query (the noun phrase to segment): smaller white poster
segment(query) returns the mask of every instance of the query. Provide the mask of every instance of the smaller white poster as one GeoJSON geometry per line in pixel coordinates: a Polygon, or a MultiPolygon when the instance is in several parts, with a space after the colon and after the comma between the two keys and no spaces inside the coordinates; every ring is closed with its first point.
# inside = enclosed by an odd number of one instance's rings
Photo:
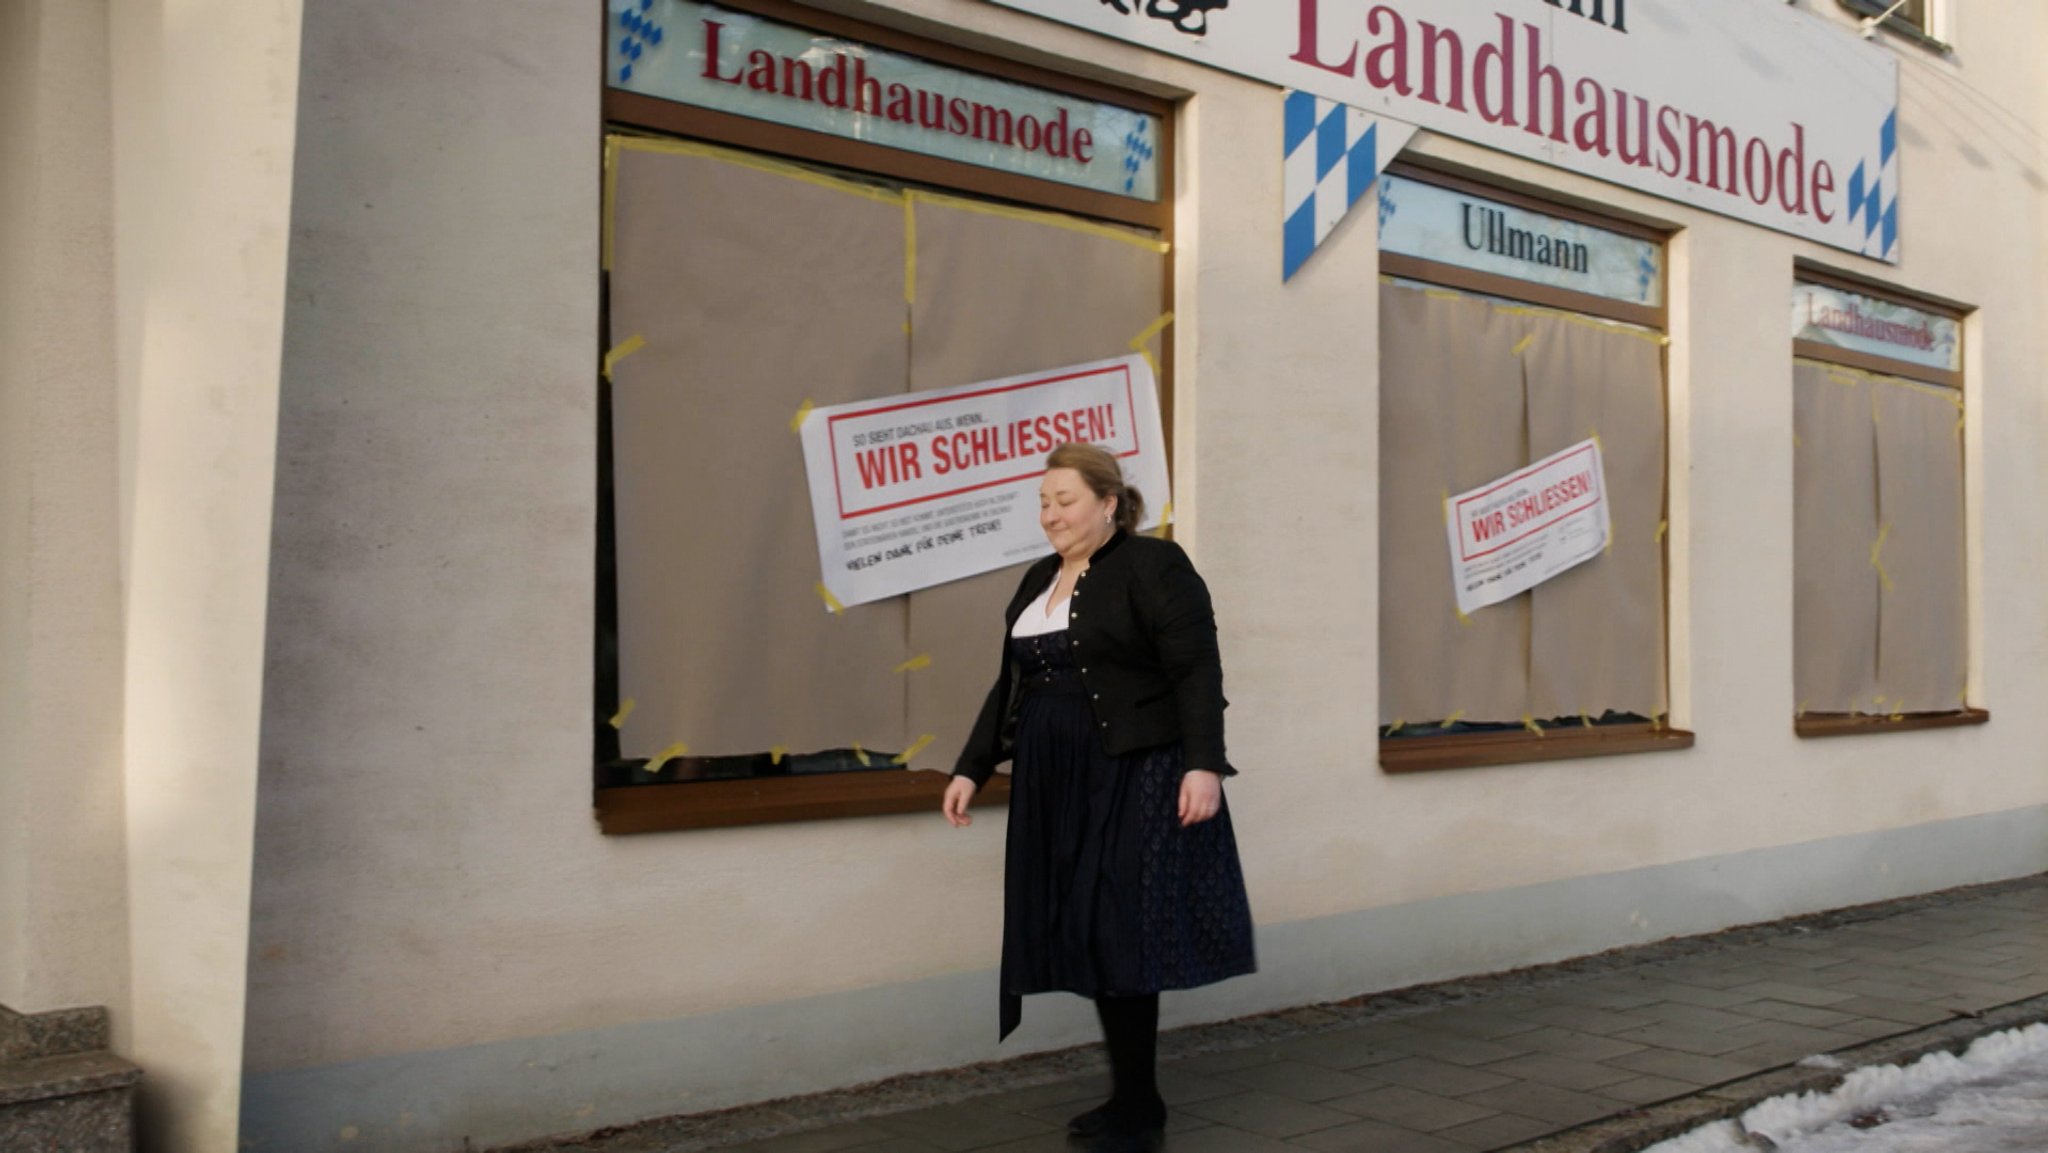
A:
{"type": "Polygon", "coordinates": [[[1599,555],[1608,543],[1610,528],[1599,443],[1590,438],[1479,488],[1450,497],[1446,520],[1458,608],[1464,615],[1508,599],[1599,555]]]}
{"type": "Polygon", "coordinates": [[[1140,529],[1154,527],[1170,499],[1161,419],[1153,373],[1142,354],[1043,372],[811,410],[800,428],[825,586],[843,606],[866,603],[1032,560],[1051,551],[1038,523],[1038,488],[1047,452],[1065,442],[1098,443],[1120,459],[1127,482],[1139,487],[1149,512],[1140,529]]]}

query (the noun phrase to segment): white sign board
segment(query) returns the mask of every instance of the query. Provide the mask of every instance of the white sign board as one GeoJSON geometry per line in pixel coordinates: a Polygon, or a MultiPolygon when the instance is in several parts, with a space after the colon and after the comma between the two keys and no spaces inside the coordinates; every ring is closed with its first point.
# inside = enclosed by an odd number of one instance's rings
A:
{"type": "Polygon", "coordinates": [[[1150,114],[999,79],[692,0],[608,0],[606,82],[615,89],[1143,200],[1156,202],[1160,121],[1150,114]]]}
{"type": "Polygon", "coordinates": [[[1662,246],[1654,242],[1414,180],[1384,174],[1380,180],[1380,250],[1636,304],[1659,306],[1662,292],[1662,246]]]}
{"type": "MultiPolygon", "coordinates": [[[[1153,373],[1141,354],[1045,372],[811,410],[800,428],[820,554],[823,584],[844,606],[866,603],[1037,558],[1051,551],[1038,522],[1038,489],[1047,452],[1068,441],[1100,444],[1121,460],[1127,481],[1141,490],[1149,510],[1164,509],[1170,500],[1161,419],[1153,373]]],[[[1151,511],[1141,529],[1156,526],[1159,513],[1151,511]]]]}
{"type": "Polygon", "coordinates": [[[1387,117],[1854,252],[1897,261],[1897,60],[1846,27],[1774,0],[1334,0],[994,0],[994,2],[1287,88],[1307,91],[1387,117]]]}
{"type": "Polygon", "coordinates": [[[1449,498],[1446,520],[1458,608],[1464,614],[1508,599],[1601,554],[1609,540],[1610,527],[1599,444],[1590,438],[1480,488],[1449,498]]]}
{"type": "Polygon", "coordinates": [[[1960,324],[1953,318],[1862,294],[1799,281],[1794,288],[1791,320],[1793,337],[1952,372],[1960,371],[1960,324]]]}

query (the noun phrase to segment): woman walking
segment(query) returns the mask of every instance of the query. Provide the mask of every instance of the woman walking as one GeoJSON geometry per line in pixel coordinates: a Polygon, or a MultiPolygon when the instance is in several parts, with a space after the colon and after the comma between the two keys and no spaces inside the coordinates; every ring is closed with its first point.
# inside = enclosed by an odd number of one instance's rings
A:
{"type": "Polygon", "coordinates": [[[969,801],[1004,759],[1014,761],[1006,857],[999,1036],[1017,1027],[1023,994],[1065,990],[1094,999],[1110,1060],[1114,1088],[1108,1102],[1069,1121],[1070,1133],[1097,1153],[1156,1150],[1167,1116],[1155,1079],[1159,992],[1191,988],[1254,971],[1252,923],[1221,779],[1233,773],[1224,752],[1222,674],[1213,613],[1206,586],[1179,545],[1134,534],[1144,506],[1111,454],[1096,446],[1067,444],[1050,453],[1041,486],[1041,525],[1056,554],[1029,567],[1006,612],[1006,656],[944,795],[943,814],[957,828],[970,824],[969,801]]]}

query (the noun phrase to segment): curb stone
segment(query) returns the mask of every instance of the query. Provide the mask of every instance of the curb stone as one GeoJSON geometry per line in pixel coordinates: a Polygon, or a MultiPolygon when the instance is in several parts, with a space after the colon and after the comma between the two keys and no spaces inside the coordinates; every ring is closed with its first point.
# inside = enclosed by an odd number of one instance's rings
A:
{"type": "Polygon", "coordinates": [[[1790,1094],[1831,1092],[1858,1068],[1883,1064],[1906,1065],[1938,1050],[1958,1055],[1983,1036],[2048,1021],[2048,996],[2039,996],[1828,1053],[1844,1064],[1839,1070],[1789,1065],[1709,1088],[1692,1095],[1655,1104],[1498,1151],[1502,1153],[1634,1153],[1716,1121],[1738,1117],[1763,1101],[1790,1094]]]}

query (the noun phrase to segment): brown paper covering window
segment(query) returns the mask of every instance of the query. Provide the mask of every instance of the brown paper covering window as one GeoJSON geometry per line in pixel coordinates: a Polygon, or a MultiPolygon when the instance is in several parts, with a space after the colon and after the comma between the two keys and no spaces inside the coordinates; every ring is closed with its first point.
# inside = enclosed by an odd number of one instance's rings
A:
{"type": "Polygon", "coordinates": [[[1963,709],[1967,674],[1965,561],[1960,392],[1808,361],[1797,361],[1794,374],[1796,426],[1795,691],[1800,712],[1880,715],[1946,712],[1963,709]]]}
{"type": "Polygon", "coordinates": [[[892,753],[934,733],[915,767],[950,768],[1001,657],[1001,611],[1018,577],[1014,568],[830,614],[816,591],[818,556],[800,445],[789,424],[805,400],[823,406],[1116,356],[1165,309],[1160,246],[1134,233],[1075,228],[1052,214],[975,212],[952,201],[914,197],[914,249],[901,188],[846,181],[707,147],[620,149],[615,158],[609,342],[639,336],[646,344],[612,371],[620,696],[637,704],[621,731],[621,754],[640,759],[682,741],[694,756],[755,755],[780,745],[797,753],[855,746],[892,753]],[[895,668],[918,654],[932,657],[928,668],[899,674],[895,668]]]}
{"type": "Polygon", "coordinates": [[[1664,413],[1661,352],[1655,335],[1535,309],[1513,307],[1440,289],[1381,286],[1381,724],[1427,725],[1448,719],[1492,725],[1614,712],[1652,718],[1665,712],[1663,591],[1664,413]],[[1517,597],[1460,618],[1456,611],[1444,517],[1444,497],[1473,488],[1597,433],[1601,443],[1613,538],[1609,552],[1517,597]]]}

